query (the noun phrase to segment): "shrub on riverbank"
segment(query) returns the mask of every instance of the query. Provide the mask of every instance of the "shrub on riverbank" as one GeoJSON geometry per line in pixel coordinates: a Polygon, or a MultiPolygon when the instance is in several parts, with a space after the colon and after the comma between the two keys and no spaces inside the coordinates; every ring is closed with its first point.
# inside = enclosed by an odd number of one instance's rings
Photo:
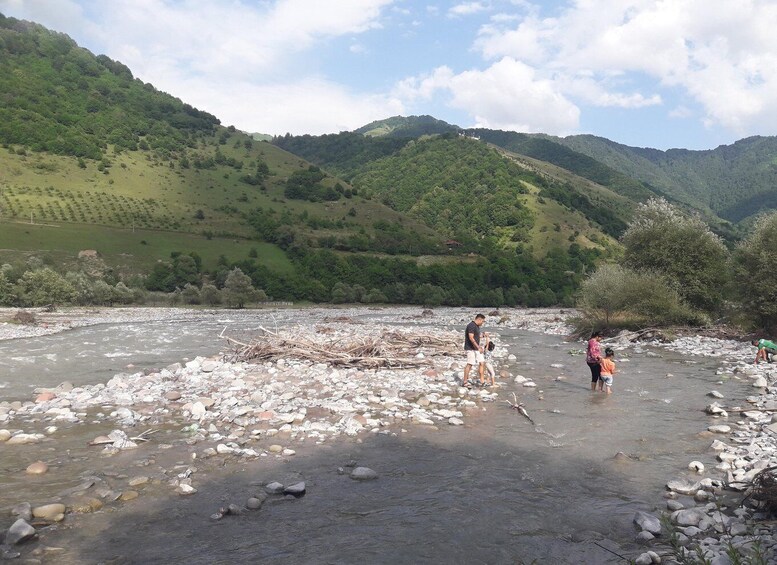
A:
{"type": "Polygon", "coordinates": [[[608,264],[601,267],[583,283],[578,304],[582,317],[577,324],[581,327],[602,328],[606,329],[621,328],[635,329],[650,326],[660,326],[689,324],[696,325],[710,322],[706,316],[690,307],[683,299],[671,281],[666,277],[651,271],[638,271],[617,265],[608,264]]]}
{"type": "Polygon", "coordinates": [[[752,234],[738,246],[734,254],[733,266],[736,294],[744,309],[747,316],[751,318],[757,327],[777,330],[777,212],[763,217],[758,221],[752,234]]]}

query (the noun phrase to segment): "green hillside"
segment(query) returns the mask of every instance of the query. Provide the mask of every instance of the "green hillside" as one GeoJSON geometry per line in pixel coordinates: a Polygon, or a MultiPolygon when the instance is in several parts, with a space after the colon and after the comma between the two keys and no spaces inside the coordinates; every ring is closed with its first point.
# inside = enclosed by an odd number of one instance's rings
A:
{"type": "Polygon", "coordinates": [[[753,137],[741,140],[731,145],[721,146],[713,150],[697,151],[674,149],[665,151],[625,146],[600,137],[587,135],[569,137],[555,140],[574,150],[587,155],[625,174],[654,186],[676,199],[702,211],[709,211],[726,220],[737,223],[761,211],[777,208],[777,137],[753,137]]]}
{"type": "Polygon", "coordinates": [[[433,135],[457,132],[460,128],[428,115],[420,116],[396,116],[373,122],[355,130],[354,133],[372,137],[385,137],[416,138],[425,135],[433,135]]]}
{"type": "MultiPolygon", "coordinates": [[[[170,235],[176,232],[197,235],[199,241],[219,240],[224,255],[235,260],[246,256],[246,240],[260,240],[277,251],[255,259],[271,267],[280,263],[273,257],[295,242],[316,246],[388,253],[444,253],[444,237],[377,202],[355,195],[348,183],[311,168],[309,163],[269,143],[258,141],[232,127],[222,127],[217,119],[134,78],[128,68],[103,56],[94,56],[67,37],[34,24],[0,16],[0,91],[4,100],[0,115],[0,248],[11,249],[10,222],[35,223],[38,234],[51,228],[49,243],[40,238],[41,251],[57,250],[57,225],[77,224],[90,233],[94,226],[127,230],[159,230],[158,239],[192,241],[170,235]]],[[[166,246],[147,245],[134,251],[132,265],[153,264],[166,246]]],[[[84,237],[84,248],[101,247],[84,237]]]]}
{"type": "Polygon", "coordinates": [[[133,297],[142,295],[142,289],[171,293],[183,300],[196,299],[199,292],[224,292],[231,272],[237,267],[274,299],[326,301],[397,302],[461,305],[570,305],[582,277],[615,243],[600,230],[615,234],[622,228],[621,218],[585,194],[568,192],[560,182],[484,144],[462,138],[443,122],[425,117],[398,118],[370,126],[373,136],[349,134],[276,138],[268,144],[136,79],[125,65],[82,49],[69,38],[38,25],[0,16],[0,264],[0,303],[10,305],[42,304],[47,296],[32,296],[22,277],[43,277],[72,298],[77,284],[83,303],[110,303],[105,284],[123,301],[129,296],[125,284],[133,286],[133,297]],[[83,249],[95,249],[108,267],[109,279],[84,268],[76,254],[83,249]],[[40,265],[53,266],[60,274],[47,272],[40,265]]]}
{"type": "Polygon", "coordinates": [[[475,128],[466,130],[466,134],[501,147],[509,151],[550,163],[607,188],[634,201],[643,201],[658,195],[658,191],[643,182],[634,179],[588,156],[549,139],[515,132],[475,128]]]}
{"type": "Polygon", "coordinates": [[[493,236],[506,247],[522,242],[532,244],[539,255],[556,246],[567,248],[571,242],[587,246],[608,240],[600,231],[620,232],[626,225],[612,213],[607,205],[598,205],[569,187],[523,166],[483,143],[449,134],[410,142],[396,154],[370,163],[352,179],[354,186],[379,198],[394,209],[404,212],[443,232],[459,238],[493,236]],[[552,230],[559,237],[549,237],[547,232],[552,230]]]}

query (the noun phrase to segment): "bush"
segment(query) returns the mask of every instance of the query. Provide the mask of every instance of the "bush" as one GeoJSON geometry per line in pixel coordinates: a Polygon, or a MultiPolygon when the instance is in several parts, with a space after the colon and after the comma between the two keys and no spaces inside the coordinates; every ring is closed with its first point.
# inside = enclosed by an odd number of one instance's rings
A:
{"type": "Polygon", "coordinates": [[[50,304],[60,304],[69,303],[74,299],[76,292],[73,286],[61,275],[47,267],[41,269],[28,271],[23,274],[17,285],[17,292],[23,304],[31,306],[40,306],[50,304]]]}
{"type": "Polygon", "coordinates": [[[670,281],[665,277],[653,272],[641,272],[616,265],[604,265],[582,283],[578,305],[582,315],[581,325],[598,328],[659,326],[690,323],[697,324],[708,322],[705,317],[688,306],[670,281]]]}
{"type": "Polygon", "coordinates": [[[227,305],[233,308],[243,308],[245,304],[256,299],[256,292],[254,288],[250,277],[244,274],[240,268],[235,267],[228,275],[225,282],[223,295],[227,305]]]}
{"type": "Polygon", "coordinates": [[[202,288],[200,291],[200,298],[201,302],[210,306],[213,306],[221,303],[221,294],[217,287],[211,284],[203,284],[202,288]]]}
{"type": "Polygon", "coordinates": [[[736,248],[733,260],[734,280],[738,297],[748,314],[758,327],[777,331],[777,212],[759,219],[752,234],[736,248]]]}
{"type": "Polygon", "coordinates": [[[191,284],[187,284],[182,291],[181,296],[182,301],[187,304],[193,305],[200,304],[201,300],[201,296],[200,291],[196,286],[191,284]]]}
{"type": "Polygon", "coordinates": [[[654,271],[666,276],[677,283],[677,291],[693,306],[709,312],[715,311],[721,305],[727,276],[728,252],[721,239],[698,217],[689,217],[682,214],[678,209],[662,199],[652,199],[639,206],[634,219],[630,224],[622,239],[625,249],[625,266],[642,271],[654,271]]]}

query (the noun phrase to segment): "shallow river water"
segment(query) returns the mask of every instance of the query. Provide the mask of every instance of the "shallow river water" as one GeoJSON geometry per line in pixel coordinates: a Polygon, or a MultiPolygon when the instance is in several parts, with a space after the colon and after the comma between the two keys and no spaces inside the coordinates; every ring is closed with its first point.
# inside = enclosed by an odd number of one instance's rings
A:
{"type": "MultiPolygon", "coordinates": [[[[198,494],[177,498],[167,486],[149,487],[139,499],[90,515],[69,516],[66,522],[41,533],[43,543],[65,549],[47,560],[59,563],[540,563],[616,563],[639,554],[632,519],[635,511],[663,508],[662,491],[667,480],[687,475],[687,463],[698,459],[710,468],[715,465],[704,410],[709,390],[719,389],[733,405],[747,394],[747,387],[737,379],[720,383],[714,360],[686,357],[666,350],[620,351],[613,395],[591,393],[584,357],[568,353],[582,346],[557,337],[517,330],[494,330],[517,360],[499,366],[534,379],[536,390],[502,380],[499,403],[488,403],[466,415],[464,427],[445,426],[435,430],[407,423],[393,435],[368,434],[319,446],[295,445],[297,456],[285,460],[266,458],[219,467],[212,463],[197,481],[198,494]],[[226,502],[244,503],[261,481],[307,481],[307,494],[302,499],[269,501],[259,511],[213,521],[208,517],[226,502]],[[352,459],[379,472],[379,480],[359,484],[336,471],[352,459]],[[504,402],[514,392],[523,403],[536,424],[536,428],[504,402]]],[[[0,342],[0,393],[3,399],[28,399],[35,386],[52,386],[67,379],[76,385],[104,381],[131,363],[139,368],[163,365],[198,355],[215,354],[221,345],[215,338],[224,326],[249,331],[258,324],[248,319],[233,320],[227,315],[208,321],[108,324],[49,336],[0,342]]],[[[9,524],[7,509],[19,501],[43,502],[92,472],[147,474],[157,465],[187,464],[187,450],[160,450],[156,441],[106,460],[85,449],[85,441],[112,428],[107,423],[62,426],[55,445],[1,446],[0,509],[9,524]],[[24,477],[23,468],[36,458],[51,462],[52,470],[42,477],[24,477]]],[[[287,322],[306,314],[285,314],[287,322]]]]}

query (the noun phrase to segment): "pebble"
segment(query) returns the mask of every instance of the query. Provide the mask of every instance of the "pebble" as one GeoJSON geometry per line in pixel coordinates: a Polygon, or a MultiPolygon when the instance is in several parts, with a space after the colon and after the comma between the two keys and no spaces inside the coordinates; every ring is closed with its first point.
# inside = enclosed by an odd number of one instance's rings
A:
{"type": "Polygon", "coordinates": [[[284,485],[278,482],[271,482],[265,486],[265,491],[269,494],[280,494],[284,492],[284,485]]]}
{"type": "Polygon", "coordinates": [[[306,486],[305,482],[300,482],[289,486],[283,489],[283,493],[288,495],[292,495],[298,497],[304,495],[306,491],[306,486]]]}
{"type": "Polygon", "coordinates": [[[0,429],[0,442],[5,442],[9,440],[12,436],[11,432],[9,430],[5,429],[0,429]]]}
{"type": "Polygon", "coordinates": [[[28,522],[32,520],[32,508],[29,502],[24,502],[18,504],[12,508],[10,512],[11,516],[16,516],[28,522]]]}
{"type": "Polygon", "coordinates": [[[178,486],[177,491],[179,494],[184,495],[188,495],[193,494],[197,492],[197,489],[188,484],[183,483],[178,486]]]}
{"type": "Polygon", "coordinates": [[[135,499],[138,498],[139,494],[137,491],[133,490],[129,490],[122,492],[120,496],[119,495],[119,500],[124,501],[130,501],[135,499]]]}
{"type": "Polygon", "coordinates": [[[716,425],[712,425],[707,428],[708,431],[715,433],[728,433],[731,431],[731,427],[727,425],[723,424],[720,424],[716,425]]]}
{"type": "Polygon", "coordinates": [[[292,449],[288,448],[284,448],[282,452],[283,455],[286,456],[292,456],[296,454],[296,451],[292,449]]]}
{"type": "Polygon", "coordinates": [[[38,518],[50,521],[61,521],[64,517],[66,509],[65,505],[60,503],[48,504],[32,508],[32,514],[34,518],[38,518]]]}
{"type": "Polygon", "coordinates": [[[705,468],[703,464],[701,462],[697,461],[693,461],[689,463],[688,468],[692,471],[694,471],[698,473],[703,473],[705,468]]]}
{"type": "Polygon", "coordinates": [[[362,481],[373,480],[378,478],[378,474],[373,470],[367,467],[357,467],[352,470],[350,474],[350,478],[355,480],[362,481]]]}
{"type": "Polygon", "coordinates": [[[128,485],[132,487],[141,486],[147,484],[151,479],[147,476],[139,476],[131,478],[128,482],[128,485]]]}
{"type": "Polygon", "coordinates": [[[283,447],[281,445],[275,444],[270,446],[269,445],[268,451],[271,453],[280,453],[283,451],[283,447]]]}
{"type": "Polygon", "coordinates": [[[5,544],[10,546],[18,544],[30,539],[31,538],[36,535],[35,529],[23,519],[19,518],[13,523],[7,531],[4,540],[5,544]]]}
{"type": "Polygon", "coordinates": [[[661,534],[661,524],[659,518],[645,512],[639,511],[634,515],[633,521],[643,530],[655,535],[661,534]]]}
{"type": "Polygon", "coordinates": [[[253,510],[260,509],[264,501],[263,498],[252,497],[247,500],[246,504],[246,508],[253,510]]]}
{"type": "Polygon", "coordinates": [[[29,474],[39,475],[44,474],[48,471],[48,466],[45,462],[41,461],[36,461],[28,466],[26,469],[26,473],[29,474]]]}

